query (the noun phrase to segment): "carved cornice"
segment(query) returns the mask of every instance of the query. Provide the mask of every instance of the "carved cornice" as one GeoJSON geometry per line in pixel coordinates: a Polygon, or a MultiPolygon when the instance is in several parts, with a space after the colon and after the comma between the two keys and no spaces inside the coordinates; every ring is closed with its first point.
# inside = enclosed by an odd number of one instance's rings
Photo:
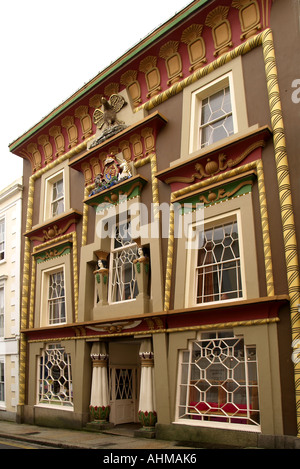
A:
{"type": "Polygon", "coordinates": [[[25,233],[25,236],[29,238],[31,241],[35,241],[43,243],[52,240],[56,238],[65,234],[72,224],[76,224],[82,216],[82,214],[76,210],[72,210],[70,211],[46,221],[45,223],[38,225],[34,226],[31,230],[25,233]]]}
{"type": "Polygon", "coordinates": [[[201,154],[190,159],[184,159],[176,165],[171,166],[171,167],[156,174],[156,177],[167,184],[171,185],[175,183],[190,184],[213,177],[222,172],[228,171],[245,163],[246,158],[256,150],[264,147],[266,142],[271,136],[271,130],[267,127],[263,127],[240,137],[230,139],[228,143],[212,150],[208,150],[200,153],[201,154]]]}

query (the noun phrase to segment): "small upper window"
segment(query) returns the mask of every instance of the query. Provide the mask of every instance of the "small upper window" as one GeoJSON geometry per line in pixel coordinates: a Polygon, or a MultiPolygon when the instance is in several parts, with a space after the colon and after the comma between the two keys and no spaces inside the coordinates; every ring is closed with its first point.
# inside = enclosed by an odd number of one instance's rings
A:
{"type": "Polygon", "coordinates": [[[0,222],[0,261],[5,259],[5,219],[1,219],[0,222]]]}
{"type": "Polygon", "coordinates": [[[44,214],[44,220],[60,215],[66,210],[65,183],[65,174],[63,170],[62,170],[46,179],[45,184],[45,191],[44,214]]]}
{"type": "Polygon", "coordinates": [[[199,146],[202,148],[216,142],[233,134],[234,130],[233,125],[232,109],[230,95],[230,88],[227,87],[202,100],[201,104],[201,108],[199,128],[199,146]]]}
{"type": "Polygon", "coordinates": [[[236,119],[233,102],[233,92],[232,94],[233,85],[230,73],[203,87],[197,90],[192,94],[191,109],[191,131],[190,152],[204,148],[232,135],[237,131],[236,119]]]}
{"type": "Polygon", "coordinates": [[[51,210],[52,216],[55,216],[60,214],[64,212],[64,191],[63,178],[62,178],[57,181],[53,183],[52,189],[52,193],[51,210]]]}

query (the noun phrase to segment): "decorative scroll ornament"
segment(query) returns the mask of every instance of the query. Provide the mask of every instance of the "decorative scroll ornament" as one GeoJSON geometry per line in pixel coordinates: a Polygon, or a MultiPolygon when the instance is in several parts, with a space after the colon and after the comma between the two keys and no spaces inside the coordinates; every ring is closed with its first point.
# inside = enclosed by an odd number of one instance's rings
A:
{"type": "Polygon", "coordinates": [[[166,179],[166,183],[180,182],[185,183],[192,183],[196,180],[200,180],[204,178],[208,178],[214,176],[222,171],[233,168],[239,164],[250,154],[256,149],[260,147],[264,147],[264,141],[261,140],[250,145],[244,152],[234,159],[230,158],[228,159],[224,153],[220,153],[217,160],[212,160],[208,157],[204,166],[202,163],[196,163],[195,166],[196,173],[192,174],[191,177],[183,177],[177,176],[166,179]]]}

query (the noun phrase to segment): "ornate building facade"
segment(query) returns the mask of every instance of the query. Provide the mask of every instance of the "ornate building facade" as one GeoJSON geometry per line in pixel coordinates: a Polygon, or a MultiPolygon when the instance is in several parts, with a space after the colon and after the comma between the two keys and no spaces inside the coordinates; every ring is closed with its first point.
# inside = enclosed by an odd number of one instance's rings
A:
{"type": "Polygon", "coordinates": [[[300,321],[297,235],[299,231],[299,199],[294,195],[298,181],[296,120],[297,116],[297,64],[288,58],[299,55],[299,5],[281,0],[196,0],[117,60],[11,145],[9,150],[24,159],[24,229],[20,367],[20,420],[37,424],[50,424],[58,420],[65,426],[81,428],[91,425],[101,428],[128,422],[139,422],[142,429],[161,438],[225,441],[234,439],[235,444],[262,444],[264,437],[297,436],[300,431],[299,370],[297,355],[300,321]]]}
{"type": "Polygon", "coordinates": [[[22,194],[23,190],[22,181],[22,177],[0,191],[0,419],[16,421],[19,398],[19,352],[20,330],[21,288],[21,238],[22,208],[22,194]]]}

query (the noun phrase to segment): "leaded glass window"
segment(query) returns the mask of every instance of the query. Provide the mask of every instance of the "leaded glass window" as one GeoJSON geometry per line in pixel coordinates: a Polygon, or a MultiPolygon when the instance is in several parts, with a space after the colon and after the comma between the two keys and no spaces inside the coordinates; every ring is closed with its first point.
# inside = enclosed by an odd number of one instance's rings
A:
{"type": "Polygon", "coordinates": [[[125,222],[123,223],[119,223],[115,228],[114,235],[112,239],[111,266],[110,270],[111,274],[110,279],[110,298],[111,302],[117,302],[131,300],[137,296],[138,290],[133,261],[137,258],[137,245],[132,240],[130,232],[130,223],[125,222]]]}
{"type": "Polygon", "coordinates": [[[52,190],[52,197],[51,208],[52,216],[55,216],[60,214],[64,212],[64,188],[63,179],[61,179],[53,183],[52,190]]]}
{"type": "Polygon", "coordinates": [[[198,252],[196,272],[196,303],[202,303],[239,298],[243,297],[242,296],[241,263],[237,220],[221,224],[205,229],[202,240],[202,244],[198,252]]]}
{"type": "Polygon", "coordinates": [[[232,110],[230,94],[230,88],[227,87],[202,100],[201,105],[199,133],[199,137],[200,147],[202,148],[229,136],[234,133],[232,110]]]}
{"type": "Polygon", "coordinates": [[[243,337],[234,335],[233,331],[202,332],[197,341],[190,341],[189,348],[181,352],[179,363],[179,379],[177,416],[179,420],[185,419],[197,421],[195,423],[219,422],[231,424],[252,425],[258,426],[260,422],[259,399],[256,347],[252,345],[246,345],[243,337]]]}
{"type": "Polygon", "coordinates": [[[63,268],[55,273],[49,274],[49,283],[48,302],[49,320],[49,324],[57,324],[64,323],[66,320],[65,290],[64,275],[63,268]]]}
{"type": "Polygon", "coordinates": [[[72,373],[71,366],[71,357],[59,343],[52,344],[49,344],[43,352],[39,362],[39,381],[38,402],[42,404],[60,405],[61,406],[73,407],[72,373]]]}

